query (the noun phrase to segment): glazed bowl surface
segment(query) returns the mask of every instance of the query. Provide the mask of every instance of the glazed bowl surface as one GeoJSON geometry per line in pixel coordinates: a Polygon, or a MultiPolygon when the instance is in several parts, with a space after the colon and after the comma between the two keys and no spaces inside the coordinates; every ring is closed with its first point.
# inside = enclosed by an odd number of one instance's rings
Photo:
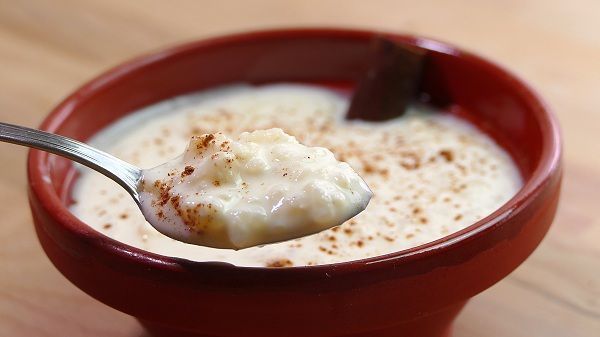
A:
{"type": "Polygon", "coordinates": [[[404,336],[448,336],[453,320],[468,299],[502,279],[524,261],[538,245],[549,228],[557,208],[561,177],[561,145],[557,123],[540,98],[523,82],[497,65],[444,43],[420,37],[379,32],[337,29],[285,29],[238,34],[194,42],[142,56],[108,71],[79,88],[52,111],[40,128],[84,141],[119,118],[138,109],[171,97],[232,83],[308,82],[331,86],[353,86],[364,70],[370,43],[375,36],[383,36],[402,44],[424,49],[428,54],[419,96],[429,103],[471,120],[509,151],[521,172],[525,184],[517,195],[495,212],[465,229],[436,241],[410,249],[372,258],[329,265],[285,268],[239,267],[223,263],[197,262],[150,253],[116,241],[92,229],[69,212],[70,191],[77,174],[70,161],[32,149],[28,159],[29,198],[37,235],[44,250],[57,269],[78,287],[101,302],[137,318],[155,335],[174,336],[404,336]]]}

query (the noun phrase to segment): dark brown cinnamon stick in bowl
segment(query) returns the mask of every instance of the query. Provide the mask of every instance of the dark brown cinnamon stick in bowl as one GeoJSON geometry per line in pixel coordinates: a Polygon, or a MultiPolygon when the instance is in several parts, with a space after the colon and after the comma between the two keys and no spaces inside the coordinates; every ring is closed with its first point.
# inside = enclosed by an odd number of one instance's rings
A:
{"type": "Polygon", "coordinates": [[[424,50],[414,47],[405,46],[383,37],[377,37],[372,40],[370,54],[366,70],[359,81],[351,102],[346,119],[359,119],[373,121],[380,121],[398,117],[404,114],[408,106],[416,97],[420,82],[426,54],[424,50]]]}

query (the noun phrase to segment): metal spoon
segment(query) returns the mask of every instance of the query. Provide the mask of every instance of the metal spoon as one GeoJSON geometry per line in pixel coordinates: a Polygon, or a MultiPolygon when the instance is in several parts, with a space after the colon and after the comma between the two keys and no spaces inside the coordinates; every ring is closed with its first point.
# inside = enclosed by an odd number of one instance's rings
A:
{"type": "Polygon", "coordinates": [[[21,145],[38,149],[52,153],[75,161],[101,173],[121,185],[133,198],[139,207],[141,205],[139,191],[142,178],[142,170],[137,167],[119,159],[111,155],[76,140],[63,136],[29,128],[0,122],[0,141],[21,145]]]}
{"type": "Polygon", "coordinates": [[[240,238],[234,239],[229,232],[218,225],[212,230],[193,230],[180,218],[175,213],[171,216],[166,213],[156,212],[156,199],[154,194],[149,192],[144,184],[144,175],[151,177],[154,169],[158,169],[162,173],[160,167],[143,170],[106,153],[81,142],[62,136],[20,126],[0,122],[0,141],[2,141],[35,148],[68,158],[101,173],[119,184],[132,196],[148,222],[160,232],[176,240],[198,245],[220,248],[238,249],[296,238],[306,235],[312,234],[330,227],[339,225],[365,208],[372,194],[364,182],[356,175],[360,181],[354,190],[358,193],[356,198],[346,207],[339,208],[337,223],[308,221],[301,226],[290,225],[284,232],[280,226],[265,225],[263,229],[257,229],[255,233],[246,233],[240,238]]]}

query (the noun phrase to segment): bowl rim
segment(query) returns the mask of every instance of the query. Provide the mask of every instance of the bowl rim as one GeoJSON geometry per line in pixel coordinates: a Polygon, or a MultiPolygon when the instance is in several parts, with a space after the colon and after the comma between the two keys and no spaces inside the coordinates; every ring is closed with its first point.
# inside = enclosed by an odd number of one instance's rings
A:
{"type": "Polygon", "coordinates": [[[224,45],[234,43],[250,42],[256,39],[299,36],[304,37],[330,37],[365,38],[375,35],[382,35],[427,49],[467,59],[484,66],[495,76],[510,81],[533,112],[540,125],[542,136],[542,151],[536,168],[517,193],[497,210],[463,229],[434,241],[410,248],[368,258],[321,265],[278,268],[240,266],[222,262],[201,262],[149,252],[115,240],[95,230],[72,214],[55,191],[49,174],[48,153],[33,149],[29,151],[27,166],[30,192],[37,196],[41,204],[55,220],[71,233],[79,236],[94,248],[106,251],[130,262],[141,263],[144,268],[154,268],[165,271],[180,272],[193,268],[238,271],[245,273],[250,271],[271,274],[278,273],[313,272],[328,275],[332,272],[344,274],[369,268],[384,268],[437,254],[441,254],[458,246],[505,221],[530,205],[549,179],[559,172],[562,153],[561,135],[556,117],[540,96],[523,80],[495,63],[438,40],[412,35],[370,30],[323,27],[308,28],[291,28],[269,29],[229,34],[189,42],[141,55],[105,71],[73,91],[48,114],[40,126],[41,130],[55,132],[68,117],[79,102],[138,70],[166,58],[191,52],[200,47],[224,45]]]}

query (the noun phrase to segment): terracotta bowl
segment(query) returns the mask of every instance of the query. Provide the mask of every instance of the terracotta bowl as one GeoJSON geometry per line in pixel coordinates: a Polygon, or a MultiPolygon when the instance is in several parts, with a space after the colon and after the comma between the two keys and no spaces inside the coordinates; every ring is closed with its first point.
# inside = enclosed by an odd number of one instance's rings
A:
{"type": "Polygon", "coordinates": [[[425,245],[373,258],[330,265],[276,269],[239,267],[223,263],[203,263],[153,254],[110,239],[78,220],[68,209],[71,184],[77,175],[70,161],[42,152],[30,151],[28,165],[29,197],[37,234],[44,250],[57,269],[79,288],[103,303],[135,317],[153,334],[159,336],[313,336],[450,336],[452,321],[469,299],[505,277],[529,256],[543,238],[553,219],[558,201],[561,177],[561,145],[557,123],[539,97],[518,78],[492,63],[443,43],[413,36],[340,29],[302,29],[253,32],[194,42],[143,56],[108,71],[77,90],[54,109],[41,125],[42,129],[84,140],[115,120],[137,109],[170,97],[234,82],[262,83],[284,81],[328,83],[352,85],[363,69],[370,40],[379,33],[400,43],[426,49],[430,54],[421,91],[430,103],[470,118],[491,135],[513,155],[526,183],[516,196],[494,213],[461,231],[425,245]]]}

